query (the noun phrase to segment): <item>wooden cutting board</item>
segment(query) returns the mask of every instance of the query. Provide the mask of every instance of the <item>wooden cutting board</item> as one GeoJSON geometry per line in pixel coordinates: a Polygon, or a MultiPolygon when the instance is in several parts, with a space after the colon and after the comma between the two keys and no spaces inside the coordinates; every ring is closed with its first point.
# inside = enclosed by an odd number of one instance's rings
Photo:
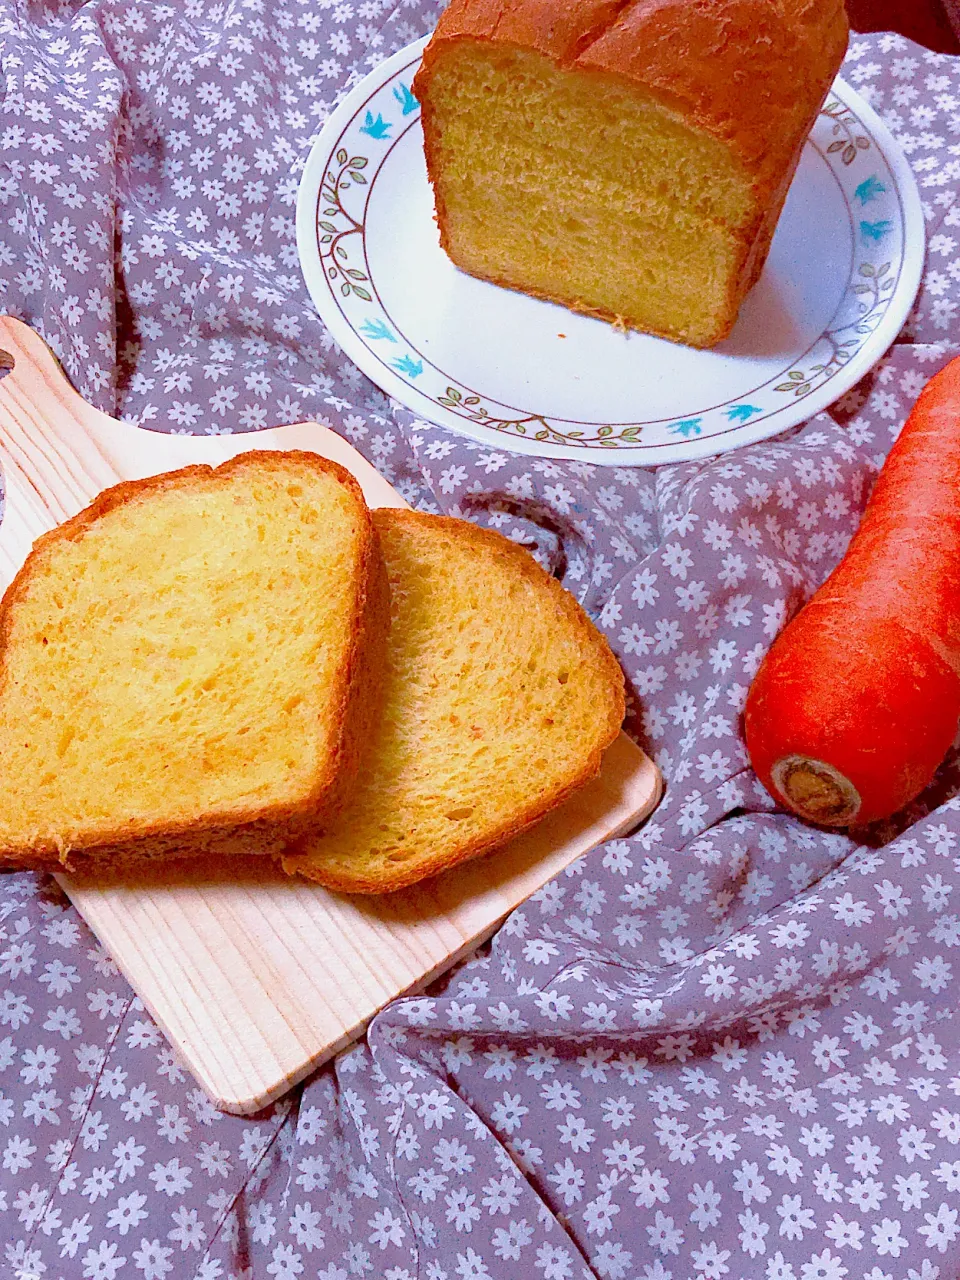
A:
{"type": "MultiPolygon", "coordinates": [[[[654,765],[623,733],[605,756],[601,776],[529,833],[499,852],[409,890],[378,898],[341,896],[284,875],[255,858],[154,869],[118,884],[100,885],[65,875],[56,878],[149,1009],[185,1063],[220,1109],[249,1115],[278,1097],[361,1033],[375,1013],[393,998],[425,984],[485,940],[512,909],[586,850],[637,825],[657,804],[662,783],[654,765]]],[[[102,490],[122,479],[139,478],[200,461],[215,464],[246,449],[309,449],[340,462],[356,476],[370,506],[406,506],[386,480],[337,434],[311,422],[243,435],[211,437],[168,436],[125,425],[92,408],[75,393],[41,338],[19,321],[0,317],[0,362],[13,368],[0,382],[0,455],[7,503],[0,529],[0,592],[11,581],[37,537],[83,508],[102,490]]]]}

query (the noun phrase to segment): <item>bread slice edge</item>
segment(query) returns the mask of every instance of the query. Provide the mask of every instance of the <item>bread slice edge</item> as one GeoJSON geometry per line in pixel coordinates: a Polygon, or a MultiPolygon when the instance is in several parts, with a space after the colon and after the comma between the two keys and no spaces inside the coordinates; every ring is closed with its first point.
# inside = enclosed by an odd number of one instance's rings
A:
{"type": "Polygon", "coordinates": [[[358,588],[349,625],[350,639],[333,693],[340,733],[327,764],[309,793],[298,802],[256,807],[222,816],[200,815],[192,821],[161,829],[155,825],[119,826],[97,832],[61,848],[40,840],[15,848],[0,848],[0,869],[61,870],[92,870],[142,861],[206,854],[278,854],[283,847],[323,817],[336,813],[348,796],[360,742],[379,703],[378,671],[363,654],[376,652],[386,632],[389,609],[385,572],[371,515],[356,478],[340,463],[306,450],[247,450],[214,467],[200,463],[140,479],[123,481],[102,491],[86,508],[37,539],[19,571],[0,599],[0,697],[5,679],[5,656],[16,602],[46,550],[63,539],[77,540],[99,519],[126,502],[151,491],[269,461],[305,465],[334,476],[354,500],[359,519],[358,588]]]}
{"type": "Polygon", "coordinates": [[[607,721],[599,740],[576,773],[530,799],[530,803],[492,830],[451,851],[395,865],[388,874],[371,877],[359,872],[350,875],[336,866],[305,866],[301,855],[309,835],[295,841],[281,859],[284,871],[301,876],[334,891],[352,894],[382,894],[398,891],[435,876],[462,863],[492,853],[529,830],[600,774],[603,755],[619,735],[626,709],[624,674],[605,637],[595,626],[577,600],[524,549],[499,534],[465,520],[398,509],[382,509],[374,512],[374,523],[421,524],[444,527],[476,545],[484,545],[509,558],[526,578],[533,580],[550,594],[567,618],[593,648],[610,681],[612,695],[607,721]]]}

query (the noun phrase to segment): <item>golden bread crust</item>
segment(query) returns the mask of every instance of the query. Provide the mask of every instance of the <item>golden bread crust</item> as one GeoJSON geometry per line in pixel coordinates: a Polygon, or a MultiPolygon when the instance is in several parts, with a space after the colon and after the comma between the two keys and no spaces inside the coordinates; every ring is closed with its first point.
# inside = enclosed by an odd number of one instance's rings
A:
{"type": "Polygon", "coordinates": [[[509,573],[529,582],[542,597],[545,610],[553,610],[560,615],[561,625],[572,630],[604,684],[603,723],[573,774],[545,779],[540,790],[496,823],[452,849],[426,851],[402,863],[391,863],[372,876],[358,866],[344,866],[340,860],[324,859],[322,835],[316,840],[309,835],[292,847],[282,861],[285,871],[299,874],[337,891],[354,894],[379,894],[403,889],[473,858],[489,853],[526,831],[599,774],[603,753],[617,737],[625,715],[625,683],[623,673],[605,637],[597,630],[577,601],[521,547],[501,535],[466,521],[405,510],[383,509],[373,512],[373,520],[385,543],[392,529],[422,532],[430,536],[449,536],[499,562],[509,573]]]}
{"type": "MultiPolygon", "coordinates": [[[[683,124],[723,142],[742,169],[750,190],[752,214],[735,234],[742,247],[742,264],[730,283],[710,334],[696,338],[643,325],[643,331],[708,348],[730,335],[742,301],[763,270],[779,217],[807,138],[845,55],[849,31],[843,0],[574,0],[453,0],[442,15],[414,79],[413,91],[421,103],[425,156],[434,191],[442,247],[460,268],[482,275],[458,259],[439,175],[441,134],[431,106],[431,79],[437,64],[464,42],[509,46],[543,55],[562,68],[621,82],[659,103],[683,124]]],[[[560,296],[552,300],[629,328],[632,321],[560,296]]],[[[493,282],[541,297],[552,296],[487,275],[493,282]]]]}
{"type": "Polygon", "coordinates": [[[266,466],[273,470],[288,465],[295,476],[305,467],[334,477],[350,497],[356,511],[358,576],[348,648],[331,694],[339,736],[309,794],[295,803],[233,811],[228,818],[199,814],[186,824],[154,826],[133,823],[79,835],[63,848],[39,838],[21,847],[0,847],[0,867],[51,870],[93,869],[148,859],[180,857],[197,852],[273,854],[323,816],[334,813],[345,801],[356,765],[359,738],[366,735],[379,700],[377,673],[369,669],[367,652],[376,653],[388,626],[388,602],[383,591],[384,573],[375,531],[358,482],[347,470],[335,462],[309,452],[256,450],[243,453],[215,467],[195,465],[144,479],[123,482],[102,492],[87,508],[37,540],[26,561],[0,600],[0,701],[6,684],[6,661],[17,603],[28,591],[34,574],[42,573],[48,551],[65,541],[80,542],[88,530],[111,511],[144,494],[203,483],[213,476],[266,466]]]}
{"type": "Polygon", "coordinates": [[[579,0],[569,5],[559,0],[450,0],[426,49],[413,86],[428,118],[431,66],[451,42],[467,39],[497,42],[541,53],[563,67],[620,76],[674,109],[687,123],[727,143],[773,192],[792,156],[802,145],[842,62],[850,32],[843,0],[579,0]]]}
{"type": "Polygon", "coordinates": [[[625,77],[674,108],[689,124],[726,142],[754,174],[766,198],[778,184],[785,165],[803,145],[843,59],[849,32],[843,0],[638,0],[624,7],[615,22],[576,59],[577,65],[625,77]]]}

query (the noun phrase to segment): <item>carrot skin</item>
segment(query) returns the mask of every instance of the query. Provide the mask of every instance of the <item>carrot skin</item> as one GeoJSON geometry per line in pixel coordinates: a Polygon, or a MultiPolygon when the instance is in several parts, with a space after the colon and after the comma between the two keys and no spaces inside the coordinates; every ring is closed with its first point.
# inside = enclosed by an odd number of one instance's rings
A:
{"type": "Polygon", "coordinates": [[[827,763],[848,779],[861,797],[858,825],[891,815],[913,799],[929,782],[955,736],[960,715],[960,678],[931,650],[913,653],[897,623],[873,622],[851,638],[843,623],[823,609],[804,609],[772,647],[750,691],[745,711],[746,739],[753,768],[775,799],[792,809],[792,802],[774,783],[771,772],[778,761],[797,755],[827,763]]]}
{"type": "Polygon", "coordinates": [[[960,361],[956,359],[927,384],[881,472],[859,528],[838,567],[772,645],[749,691],[745,711],[745,734],[752,765],[771,795],[789,807],[797,807],[773,780],[777,763],[796,756],[828,765],[849,782],[860,796],[857,825],[891,815],[925,789],[956,735],[960,716],[960,361]]]}

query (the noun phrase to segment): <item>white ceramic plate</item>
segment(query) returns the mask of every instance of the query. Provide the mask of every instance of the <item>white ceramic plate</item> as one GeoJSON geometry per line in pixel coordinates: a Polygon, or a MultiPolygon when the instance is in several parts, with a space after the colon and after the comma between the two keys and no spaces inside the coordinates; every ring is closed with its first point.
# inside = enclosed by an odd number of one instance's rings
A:
{"type": "Polygon", "coordinates": [[[330,115],[309,156],[298,191],[297,229],[301,268],[321,317],[346,354],[388,394],[421,416],[497,448],[601,463],[653,465],[702,457],[780,433],[829,405],[861,378],[893,342],[916,296],[924,259],[924,227],[919,195],[911,170],[889,131],[865,101],[838,79],[806,144],[762,277],[745,302],[732,337],[710,352],[702,352],[636,333],[621,333],[604,322],[472,278],[456,269],[440,248],[423,156],[419,109],[410,87],[425,43],[421,40],[382,63],[330,115]]]}

